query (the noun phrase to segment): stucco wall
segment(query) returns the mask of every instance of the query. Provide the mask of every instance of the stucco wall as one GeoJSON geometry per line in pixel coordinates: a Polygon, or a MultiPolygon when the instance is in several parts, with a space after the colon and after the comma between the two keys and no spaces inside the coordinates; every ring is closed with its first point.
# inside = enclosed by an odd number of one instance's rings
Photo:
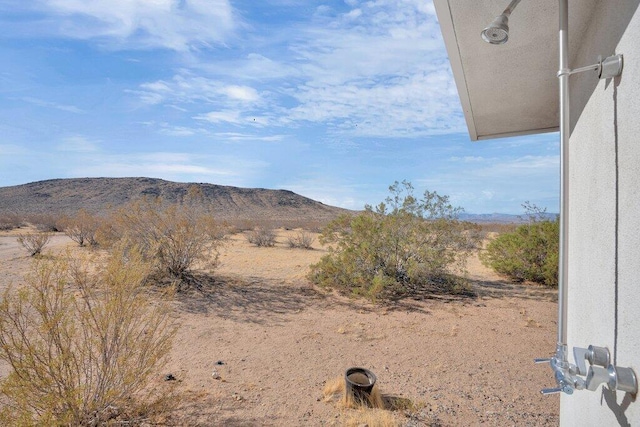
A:
{"type": "MultiPolygon", "coordinates": [[[[607,56],[616,53],[624,54],[624,69],[621,77],[608,81],[598,80],[593,76],[580,76],[571,81],[572,111],[574,127],[570,140],[569,237],[568,347],[608,346],[617,365],[632,368],[640,374],[640,14],[637,1],[598,2],[591,21],[591,28],[578,51],[572,57],[572,68],[593,63],[598,55],[607,56]]],[[[599,426],[640,425],[640,400],[621,392],[614,393],[601,386],[595,391],[577,391],[572,395],[561,395],[561,426],[599,426]]]]}

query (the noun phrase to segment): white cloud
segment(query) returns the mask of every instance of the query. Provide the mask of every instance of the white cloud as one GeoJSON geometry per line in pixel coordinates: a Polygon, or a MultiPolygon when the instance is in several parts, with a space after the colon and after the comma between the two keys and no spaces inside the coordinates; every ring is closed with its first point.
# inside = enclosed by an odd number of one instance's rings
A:
{"type": "Polygon", "coordinates": [[[464,122],[455,85],[441,41],[439,28],[434,16],[422,1],[402,1],[381,0],[364,3],[333,20],[305,29],[292,48],[298,57],[304,82],[286,92],[298,100],[299,105],[291,110],[290,119],[326,123],[338,132],[367,137],[405,137],[465,131],[464,122]]]}
{"type": "Polygon", "coordinates": [[[213,105],[242,105],[247,108],[261,103],[261,96],[255,88],[245,85],[228,84],[223,81],[195,75],[187,70],[182,70],[169,80],[160,80],[141,84],[137,90],[128,91],[137,95],[143,103],[154,105],[162,102],[183,104],[202,103],[213,105]]]}
{"type": "Polygon", "coordinates": [[[11,156],[23,155],[27,154],[27,150],[23,147],[19,145],[13,144],[0,144],[0,159],[8,160],[10,155],[11,156]]]}
{"type": "Polygon", "coordinates": [[[77,107],[72,105],[62,104],[55,102],[43,100],[38,98],[30,97],[22,97],[22,101],[35,105],[42,107],[58,109],[58,110],[80,114],[85,112],[83,110],[77,107]]]}
{"type": "Polygon", "coordinates": [[[237,20],[229,0],[47,0],[40,0],[40,4],[47,10],[57,15],[56,21],[50,24],[58,24],[56,29],[61,35],[83,39],[99,39],[110,42],[111,47],[136,48],[149,48],[160,47],[182,51],[222,43],[236,28],[237,20]]]}
{"type": "Polygon", "coordinates": [[[160,81],[155,82],[147,83],[146,83],[140,86],[143,88],[151,92],[155,92],[160,94],[164,93],[167,94],[172,92],[172,91],[168,84],[164,82],[160,81]]]}
{"type": "Polygon", "coordinates": [[[493,198],[496,192],[488,190],[483,190],[481,193],[484,198],[488,200],[494,199],[493,198]]]}
{"type": "Polygon", "coordinates": [[[318,177],[317,179],[310,179],[293,182],[280,186],[280,188],[287,189],[296,193],[331,206],[339,206],[347,209],[358,210],[362,210],[367,201],[362,199],[362,195],[357,189],[343,182],[339,183],[332,179],[318,177]]]}
{"type": "Polygon", "coordinates": [[[361,16],[362,14],[362,10],[360,9],[353,9],[348,13],[344,16],[348,19],[355,19],[361,16]]]}
{"type": "Polygon", "coordinates": [[[255,50],[245,56],[211,60],[196,53],[188,55],[191,68],[178,71],[170,80],[160,80],[142,84],[136,92],[142,102],[148,104],[177,104],[184,108],[200,107],[193,118],[215,124],[251,125],[291,127],[320,124],[330,133],[356,137],[401,138],[466,131],[464,119],[435,16],[429,6],[418,0],[380,0],[360,3],[348,2],[352,7],[341,14],[334,11],[291,26],[276,29],[270,34],[252,33],[245,45],[255,45],[255,50]]]}
{"type": "Polygon", "coordinates": [[[159,132],[166,135],[175,136],[190,136],[194,135],[199,131],[196,129],[179,126],[174,126],[172,127],[164,127],[159,130],[159,132]]]}
{"type": "Polygon", "coordinates": [[[511,179],[525,176],[530,177],[555,177],[559,166],[559,155],[536,156],[532,155],[528,155],[517,158],[497,160],[489,164],[482,168],[475,170],[475,174],[480,177],[484,177],[507,178],[511,179]]]}
{"type": "Polygon", "coordinates": [[[355,83],[342,85],[338,84],[325,85],[320,87],[308,86],[293,96],[298,98],[301,104],[291,110],[289,119],[296,121],[325,122],[332,123],[335,129],[355,136],[386,137],[414,137],[433,134],[459,132],[465,130],[460,112],[454,85],[447,72],[443,70],[428,74],[416,74],[411,76],[390,78],[388,82],[380,82],[377,86],[355,83]]]}
{"type": "Polygon", "coordinates": [[[450,164],[447,168],[434,171],[435,175],[415,180],[416,186],[436,190],[442,194],[448,194],[454,204],[461,204],[469,212],[473,213],[494,211],[508,213],[521,213],[521,204],[526,200],[531,200],[542,207],[547,207],[550,212],[557,212],[558,177],[559,155],[526,155],[518,157],[473,158],[468,162],[461,158],[456,165],[450,164]],[[458,163],[465,163],[462,167],[458,163]]]}
{"type": "Polygon", "coordinates": [[[231,85],[222,88],[221,92],[231,99],[240,101],[245,102],[255,102],[259,100],[259,96],[256,90],[250,87],[242,86],[231,85]]]}
{"type": "Polygon", "coordinates": [[[260,135],[250,134],[235,132],[220,132],[213,135],[218,139],[225,141],[237,142],[238,141],[253,141],[274,142],[278,142],[283,140],[287,136],[278,134],[274,135],[260,135]]]}
{"type": "Polygon", "coordinates": [[[143,104],[150,105],[155,105],[160,104],[164,101],[164,96],[160,93],[149,91],[128,91],[128,92],[137,94],[140,100],[143,104]]]}
{"type": "Polygon", "coordinates": [[[252,52],[242,58],[234,59],[226,63],[220,64],[196,64],[206,70],[225,75],[231,75],[243,80],[252,81],[258,80],[265,81],[280,79],[288,79],[301,76],[301,71],[297,68],[295,63],[290,63],[285,57],[279,58],[281,52],[276,52],[277,57],[269,57],[260,53],[252,52]]]}
{"type": "Polygon", "coordinates": [[[473,156],[455,157],[456,156],[449,158],[449,161],[455,162],[472,163],[487,162],[485,161],[491,160],[480,156],[473,156]]]}
{"type": "Polygon", "coordinates": [[[55,147],[59,151],[75,152],[82,153],[95,152],[99,150],[98,145],[98,141],[78,135],[63,138],[61,142],[55,147]]]}
{"type": "Polygon", "coordinates": [[[208,131],[204,129],[196,127],[179,126],[173,125],[167,122],[145,121],[147,122],[141,122],[139,123],[150,128],[156,131],[161,134],[166,135],[182,137],[197,135],[207,135],[208,131]]]}
{"type": "Polygon", "coordinates": [[[240,110],[228,110],[213,111],[193,116],[193,119],[203,121],[212,124],[229,124],[239,126],[265,127],[271,123],[271,118],[267,116],[263,116],[248,114],[240,110]]]}
{"type": "Polygon", "coordinates": [[[159,177],[165,179],[184,182],[188,181],[209,182],[227,185],[240,185],[251,180],[255,175],[268,166],[267,162],[247,160],[241,157],[231,156],[215,156],[200,154],[173,152],[156,152],[154,153],[107,154],[101,155],[99,161],[93,158],[87,157],[80,162],[75,162],[66,172],[68,177],[87,176],[100,176],[123,177],[136,176],[159,177]]]}
{"type": "Polygon", "coordinates": [[[241,113],[238,111],[227,110],[225,111],[215,111],[195,116],[194,119],[206,121],[212,123],[222,123],[239,124],[244,121],[241,117],[241,113]]]}

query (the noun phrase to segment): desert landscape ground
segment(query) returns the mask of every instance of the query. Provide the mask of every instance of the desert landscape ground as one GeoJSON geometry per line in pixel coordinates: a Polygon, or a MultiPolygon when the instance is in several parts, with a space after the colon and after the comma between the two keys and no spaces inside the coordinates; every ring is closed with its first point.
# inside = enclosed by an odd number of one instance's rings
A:
{"type": "MultiPolygon", "coordinates": [[[[347,409],[322,397],[325,383],[343,375],[347,368],[359,365],[376,373],[379,390],[397,408],[385,414],[402,426],[429,426],[504,425],[533,426],[558,425],[559,396],[541,396],[539,390],[554,381],[547,366],[533,365],[533,359],[553,353],[556,324],[556,292],[533,284],[515,284],[504,280],[480,264],[476,255],[469,261],[469,276],[476,296],[441,296],[420,300],[406,299],[391,303],[374,305],[365,300],[352,299],[312,286],[305,277],[310,264],[318,261],[326,251],[316,240],[313,250],[291,249],[285,243],[289,230],[279,229],[277,246],[263,249],[249,244],[242,233],[230,235],[221,251],[221,264],[205,287],[176,295],[171,305],[179,329],[168,364],[156,376],[154,387],[175,397],[175,408],[164,419],[161,425],[210,426],[311,426],[334,425],[374,426],[381,415],[370,410],[347,409]],[[176,380],[164,381],[169,372],[176,380]]],[[[10,283],[19,285],[32,260],[16,241],[16,234],[24,229],[0,233],[0,284],[3,289],[10,283]]],[[[73,254],[92,250],[79,247],[62,233],[56,234],[45,250],[53,258],[68,250],[73,254]]],[[[6,375],[8,366],[1,366],[0,375],[6,375]]]]}

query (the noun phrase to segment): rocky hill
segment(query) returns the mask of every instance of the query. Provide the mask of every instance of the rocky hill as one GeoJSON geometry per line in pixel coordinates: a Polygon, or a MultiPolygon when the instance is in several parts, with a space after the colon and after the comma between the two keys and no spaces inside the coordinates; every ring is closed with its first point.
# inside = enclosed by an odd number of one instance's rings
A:
{"type": "Polygon", "coordinates": [[[242,188],[202,183],[180,183],[151,178],[137,177],[139,178],[89,178],[55,179],[8,187],[0,187],[0,215],[9,214],[73,214],[82,208],[94,213],[104,213],[141,197],[160,197],[164,202],[171,203],[181,202],[191,193],[195,192],[202,196],[198,199],[212,210],[216,218],[226,220],[326,221],[348,211],[344,209],[327,205],[286,190],[274,190],[255,188],[242,188]]]}

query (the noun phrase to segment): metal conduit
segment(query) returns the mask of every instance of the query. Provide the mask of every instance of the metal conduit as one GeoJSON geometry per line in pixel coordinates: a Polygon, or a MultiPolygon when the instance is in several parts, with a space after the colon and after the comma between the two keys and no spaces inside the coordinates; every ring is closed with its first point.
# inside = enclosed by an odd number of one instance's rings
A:
{"type": "Polygon", "coordinates": [[[570,107],[569,74],[565,71],[569,71],[568,14],[568,0],[559,0],[559,101],[560,157],[560,221],[559,225],[560,231],[559,242],[558,301],[558,312],[557,349],[559,353],[561,348],[564,355],[562,359],[566,362],[567,331],[568,267],[568,216],[569,194],[569,169],[570,107]]]}

